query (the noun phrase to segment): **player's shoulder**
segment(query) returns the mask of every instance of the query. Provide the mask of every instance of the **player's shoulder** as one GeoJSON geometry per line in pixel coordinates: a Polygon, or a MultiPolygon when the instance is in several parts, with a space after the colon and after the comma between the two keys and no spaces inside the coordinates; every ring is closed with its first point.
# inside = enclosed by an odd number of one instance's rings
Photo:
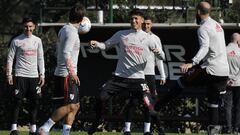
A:
{"type": "Polygon", "coordinates": [[[35,35],[33,35],[31,36],[31,40],[32,40],[37,43],[41,43],[42,42],[41,38],[35,35]]]}
{"type": "Polygon", "coordinates": [[[27,37],[23,34],[19,34],[19,35],[14,36],[11,41],[12,42],[16,42],[22,40],[23,40],[27,37]]]}
{"type": "Polygon", "coordinates": [[[155,35],[157,34],[152,33],[150,34],[153,38],[158,39],[160,39],[159,36],[155,35]]]}
{"type": "Polygon", "coordinates": [[[61,35],[66,35],[64,36],[68,35],[75,36],[73,35],[78,36],[78,32],[76,28],[74,26],[67,24],[65,25],[60,29],[59,33],[61,33],[61,35]]]}
{"type": "Polygon", "coordinates": [[[126,34],[131,32],[131,30],[129,29],[125,29],[127,30],[120,30],[115,33],[122,34],[126,34]]]}

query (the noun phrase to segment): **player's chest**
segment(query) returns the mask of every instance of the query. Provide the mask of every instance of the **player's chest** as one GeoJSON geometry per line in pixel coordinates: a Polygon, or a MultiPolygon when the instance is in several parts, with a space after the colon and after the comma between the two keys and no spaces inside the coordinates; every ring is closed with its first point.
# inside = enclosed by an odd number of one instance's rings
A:
{"type": "Polygon", "coordinates": [[[18,49],[23,51],[30,50],[37,50],[38,46],[38,45],[37,41],[31,40],[20,40],[16,42],[16,45],[18,49]]]}
{"type": "Polygon", "coordinates": [[[135,46],[143,48],[147,46],[147,43],[148,39],[146,37],[134,35],[127,35],[129,36],[125,36],[121,37],[121,40],[124,46],[135,46]]]}
{"type": "Polygon", "coordinates": [[[37,54],[38,45],[37,41],[27,40],[24,40],[16,42],[17,50],[19,53],[25,56],[36,56],[37,54]]]}

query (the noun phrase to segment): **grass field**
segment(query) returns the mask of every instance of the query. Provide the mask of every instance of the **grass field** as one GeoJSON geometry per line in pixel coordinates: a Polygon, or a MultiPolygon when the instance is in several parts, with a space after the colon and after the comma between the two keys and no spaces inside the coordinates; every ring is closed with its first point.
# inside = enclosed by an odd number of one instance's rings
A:
{"type": "MultiPolygon", "coordinates": [[[[115,132],[98,132],[93,135],[121,135],[123,134],[119,132],[113,133],[115,132]]],[[[205,134],[186,134],[180,133],[182,134],[174,133],[166,133],[166,135],[207,135],[205,134]]],[[[85,132],[71,132],[71,135],[87,135],[87,133],[85,132]]],[[[9,135],[9,131],[0,131],[0,135],[9,135]]],[[[61,135],[61,134],[60,130],[59,132],[50,132],[50,135],[61,135]]],[[[20,134],[18,135],[28,135],[28,132],[20,132],[20,134]]],[[[143,135],[143,133],[132,133],[132,135],[143,135]]],[[[157,133],[154,133],[154,135],[157,135],[157,133]]],[[[230,135],[229,133],[228,135],[230,135]]]]}

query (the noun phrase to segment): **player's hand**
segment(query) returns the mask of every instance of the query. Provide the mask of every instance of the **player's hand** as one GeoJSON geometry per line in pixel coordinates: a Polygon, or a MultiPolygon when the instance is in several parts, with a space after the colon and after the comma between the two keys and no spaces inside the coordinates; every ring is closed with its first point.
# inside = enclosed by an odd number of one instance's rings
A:
{"type": "Polygon", "coordinates": [[[188,64],[184,64],[180,66],[180,70],[182,73],[186,73],[188,70],[189,69],[193,67],[193,64],[191,63],[186,63],[188,64]]]}
{"type": "Polygon", "coordinates": [[[38,84],[41,88],[45,83],[45,79],[42,75],[41,77],[40,75],[38,84]]]}
{"type": "Polygon", "coordinates": [[[160,50],[157,48],[153,49],[152,50],[153,53],[158,53],[156,54],[160,53],[160,50]]]}
{"type": "Polygon", "coordinates": [[[150,92],[153,98],[154,97],[158,95],[156,90],[150,90],[150,92]]]}
{"type": "Polygon", "coordinates": [[[91,48],[93,48],[97,47],[97,44],[98,42],[94,40],[91,40],[89,44],[91,48]]]}
{"type": "Polygon", "coordinates": [[[234,82],[231,78],[230,80],[227,81],[227,86],[232,86],[234,82]]]}
{"type": "Polygon", "coordinates": [[[166,81],[167,80],[160,80],[160,85],[165,85],[166,81]]]}
{"type": "Polygon", "coordinates": [[[13,85],[13,79],[12,75],[8,75],[10,76],[7,76],[7,80],[9,85],[13,85]]]}
{"type": "Polygon", "coordinates": [[[79,86],[80,86],[80,81],[77,75],[71,75],[73,83],[74,83],[79,86]]]}

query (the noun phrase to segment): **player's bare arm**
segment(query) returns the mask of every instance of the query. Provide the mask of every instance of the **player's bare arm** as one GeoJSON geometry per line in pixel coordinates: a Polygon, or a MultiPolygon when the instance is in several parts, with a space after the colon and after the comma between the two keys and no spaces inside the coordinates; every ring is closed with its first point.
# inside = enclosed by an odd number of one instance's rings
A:
{"type": "Polygon", "coordinates": [[[167,80],[160,80],[160,85],[165,85],[166,81],[167,80]]]}

